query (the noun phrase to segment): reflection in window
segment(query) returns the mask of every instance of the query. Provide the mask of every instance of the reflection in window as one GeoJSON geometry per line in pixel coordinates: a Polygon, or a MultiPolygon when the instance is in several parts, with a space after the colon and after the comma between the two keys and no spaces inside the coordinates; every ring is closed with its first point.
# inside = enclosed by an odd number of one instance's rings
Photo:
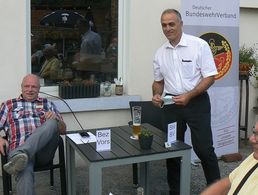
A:
{"type": "Polygon", "coordinates": [[[32,50],[31,63],[31,69],[33,73],[38,75],[44,79],[45,86],[61,84],[85,83],[92,82],[113,81],[117,76],[118,32],[118,0],[96,0],[92,1],[78,0],[51,1],[41,0],[31,0],[31,46],[32,50]]]}

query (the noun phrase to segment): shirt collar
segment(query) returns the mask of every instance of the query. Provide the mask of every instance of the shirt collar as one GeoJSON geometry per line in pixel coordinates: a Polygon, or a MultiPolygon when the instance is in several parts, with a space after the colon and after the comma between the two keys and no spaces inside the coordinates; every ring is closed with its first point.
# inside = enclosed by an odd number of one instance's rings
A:
{"type": "Polygon", "coordinates": [[[178,44],[174,47],[173,47],[168,40],[165,44],[165,48],[175,48],[181,46],[179,47],[183,46],[181,47],[186,47],[187,46],[187,42],[186,37],[184,33],[183,32],[180,40],[178,44]]]}
{"type": "MultiPolygon", "coordinates": [[[[32,102],[43,102],[43,98],[38,97],[37,99],[32,102]]],[[[27,101],[23,98],[22,93],[18,98],[18,100],[25,101],[27,101]]]]}

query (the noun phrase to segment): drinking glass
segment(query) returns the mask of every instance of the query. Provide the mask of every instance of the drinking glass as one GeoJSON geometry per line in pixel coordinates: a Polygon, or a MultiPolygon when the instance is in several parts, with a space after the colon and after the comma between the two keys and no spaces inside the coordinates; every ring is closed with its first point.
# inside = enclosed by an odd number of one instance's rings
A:
{"type": "Polygon", "coordinates": [[[141,107],[139,106],[133,106],[132,108],[133,128],[133,138],[138,139],[138,137],[141,131],[141,107]]]}

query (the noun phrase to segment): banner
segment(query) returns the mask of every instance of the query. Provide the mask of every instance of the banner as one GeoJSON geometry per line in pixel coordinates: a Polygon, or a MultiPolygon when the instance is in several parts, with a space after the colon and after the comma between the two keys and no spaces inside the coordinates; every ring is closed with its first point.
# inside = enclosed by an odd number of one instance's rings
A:
{"type": "MultiPolygon", "coordinates": [[[[239,72],[238,65],[239,37],[239,0],[188,0],[182,0],[182,8],[181,12],[184,25],[184,31],[185,33],[197,36],[207,41],[212,51],[218,72],[218,74],[215,78],[216,80],[213,86],[208,90],[211,101],[211,121],[215,151],[218,157],[224,154],[226,154],[238,152],[238,127],[239,89],[238,84],[239,72]]],[[[186,137],[186,142],[191,144],[190,137],[190,131],[188,130],[186,137]]],[[[193,152],[192,159],[196,159],[196,156],[193,152]]]]}

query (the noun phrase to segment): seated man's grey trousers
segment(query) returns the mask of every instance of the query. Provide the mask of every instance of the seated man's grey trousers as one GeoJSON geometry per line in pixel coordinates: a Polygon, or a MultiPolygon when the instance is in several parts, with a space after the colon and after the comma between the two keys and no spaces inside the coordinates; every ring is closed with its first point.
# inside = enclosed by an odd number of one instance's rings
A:
{"type": "Polygon", "coordinates": [[[20,172],[16,175],[16,195],[35,195],[34,182],[34,163],[40,163],[40,165],[48,164],[54,157],[58,144],[59,134],[58,129],[58,125],[56,120],[47,120],[44,124],[36,129],[26,141],[26,142],[17,148],[11,151],[8,155],[9,159],[10,158],[20,152],[25,152],[28,156],[28,163],[24,170],[20,172]]]}

